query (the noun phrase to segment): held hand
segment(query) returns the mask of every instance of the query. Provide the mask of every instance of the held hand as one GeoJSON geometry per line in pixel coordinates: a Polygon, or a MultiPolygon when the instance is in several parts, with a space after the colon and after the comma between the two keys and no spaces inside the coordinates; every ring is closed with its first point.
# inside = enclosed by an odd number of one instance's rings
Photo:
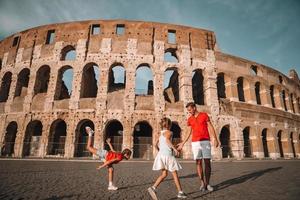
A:
{"type": "Polygon", "coordinates": [[[173,149],[176,157],[179,156],[180,153],[179,152],[177,149],[173,149]]]}
{"type": "Polygon", "coordinates": [[[214,144],[215,142],[215,146],[216,148],[219,147],[219,141],[217,140],[215,140],[214,144]]]}
{"type": "Polygon", "coordinates": [[[103,166],[103,165],[101,165],[95,169],[99,170],[104,167],[103,166]]]}
{"type": "Polygon", "coordinates": [[[177,150],[179,151],[182,150],[183,146],[183,142],[179,143],[175,146],[177,146],[177,150]]]}
{"type": "Polygon", "coordinates": [[[108,143],[112,142],[111,141],[111,138],[107,138],[106,141],[108,143]]]}

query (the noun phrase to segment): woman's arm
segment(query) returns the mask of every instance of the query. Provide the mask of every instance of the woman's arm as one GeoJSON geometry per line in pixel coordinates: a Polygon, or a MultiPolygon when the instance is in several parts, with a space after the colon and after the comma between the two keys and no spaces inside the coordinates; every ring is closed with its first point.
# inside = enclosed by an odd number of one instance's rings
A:
{"type": "Polygon", "coordinates": [[[101,165],[96,169],[100,169],[113,163],[119,159],[111,159],[113,160],[106,161],[101,165]]]}
{"type": "Polygon", "coordinates": [[[184,145],[187,141],[191,135],[192,131],[192,129],[190,126],[190,130],[188,135],[187,136],[182,142],[178,143],[177,147],[178,145],[177,150],[181,150],[182,149],[184,145]]]}
{"type": "Polygon", "coordinates": [[[215,145],[215,147],[218,147],[219,145],[219,141],[216,135],[216,133],[212,124],[209,120],[207,123],[208,124],[209,134],[211,136],[213,136],[215,145]]]}

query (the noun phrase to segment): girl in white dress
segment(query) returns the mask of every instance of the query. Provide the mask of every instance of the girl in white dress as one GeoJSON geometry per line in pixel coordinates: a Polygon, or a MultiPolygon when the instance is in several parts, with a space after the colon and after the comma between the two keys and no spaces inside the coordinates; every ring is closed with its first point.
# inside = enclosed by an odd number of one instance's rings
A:
{"type": "Polygon", "coordinates": [[[170,119],[165,117],[161,120],[160,124],[162,130],[161,130],[159,138],[157,139],[155,143],[155,147],[159,150],[157,155],[154,161],[153,168],[153,170],[161,170],[161,174],[157,179],[154,184],[154,185],[148,188],[148,191],[153,199],[157,200],[156,192],[155,191],[156,189],[159,185],[168,175],[168,170],[172,173],[174,181],[178,191],[178,193],[177,197],[180,198],[186,198],[187,196],[182,190],[180,182],[178,176],[177,171],[182,168],[178,162],[173,154],[173,151],[176,156],[180,155],[179,154],[179,153],[172,143],[171,140],[172,136],[172,132],[170,131],[171,125],[171,121],[170,119]]]}

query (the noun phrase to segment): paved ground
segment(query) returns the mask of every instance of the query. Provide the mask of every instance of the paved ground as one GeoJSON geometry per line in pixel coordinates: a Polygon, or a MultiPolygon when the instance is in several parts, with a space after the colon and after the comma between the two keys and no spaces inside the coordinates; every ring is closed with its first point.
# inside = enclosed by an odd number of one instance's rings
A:
{"type": "MultiPolygon", "coordinates": [[[[95,170],[99,163],[93,162],[55,161],[13,160],[0,160],[0,199],[41,199],[45,200],[56,199],[125,199],[132,200],[137,199],[148,200],[150,198],[146,190],[153,182],[159,173],[151,170],[152,162],[123,162],[115,166],[116,175],[115,182],[121,188],[117,191],[107,191],[107,173],[105,169],[101,171],[95,170]]],[[[195,173],[195,167],[193,163],[182,163],[183,169],[179,174],[184,191],[189,195],[188,199],[257,199],[261,200],[280,199],[299,199],[300,195],[300,160],[264,161],[255,161],[251,161],[217,162],[213,162],[212,183],[216,188],[216,191],[209,193],[203,193],[199,191],[199,182],[195,173]]],[[[168,199],[176,199],[177,192],[170,174],[168,178],[158,189],[158,195],[161,200],[168,199]]]]}

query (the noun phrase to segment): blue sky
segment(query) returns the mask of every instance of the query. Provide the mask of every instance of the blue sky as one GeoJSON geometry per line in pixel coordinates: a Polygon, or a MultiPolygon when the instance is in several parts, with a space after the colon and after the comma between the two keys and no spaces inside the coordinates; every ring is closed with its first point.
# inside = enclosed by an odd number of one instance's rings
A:
{"type": "Polygon", "coordinates": [[[139,20],[160,22],[178,24],[211,30],[216,33],[218,45],[222,52],[251,60],[266,65],[286,74],[288,74],[289,69],[294,68],[300,76],[300,0],[253,0],[249,1],[243,0],[132,0],[53,0],[49,1],[45,0],[0,0],[0,40],[16,32],[24,30],[33,27],[46,24],[70,21],[96,19],[118,19],[139,20]]]}

